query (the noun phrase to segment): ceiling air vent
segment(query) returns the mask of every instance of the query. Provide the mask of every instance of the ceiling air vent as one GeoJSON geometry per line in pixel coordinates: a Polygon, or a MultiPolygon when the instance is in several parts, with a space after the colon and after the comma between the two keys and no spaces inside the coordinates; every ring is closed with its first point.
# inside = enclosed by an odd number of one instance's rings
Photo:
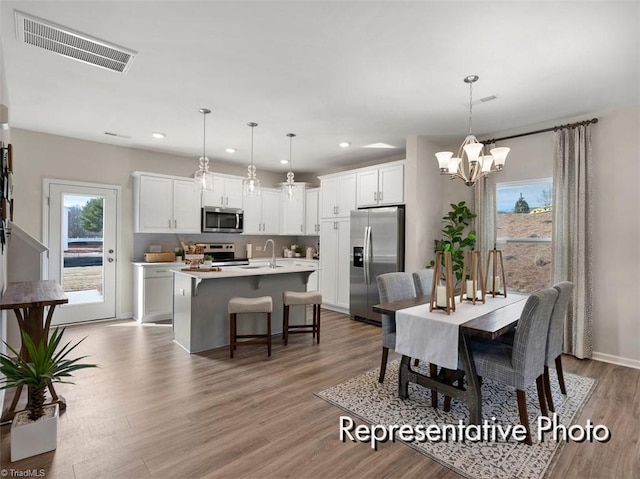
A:
{"type": "Polygon", "coordinates": [[[18,41],[33,45],[69,58],[110,70],[123,73],[127,72],[136,56],[136,52],[118,46],[69,29],[19,11],[15,11],[16,31],[18,41]]]}

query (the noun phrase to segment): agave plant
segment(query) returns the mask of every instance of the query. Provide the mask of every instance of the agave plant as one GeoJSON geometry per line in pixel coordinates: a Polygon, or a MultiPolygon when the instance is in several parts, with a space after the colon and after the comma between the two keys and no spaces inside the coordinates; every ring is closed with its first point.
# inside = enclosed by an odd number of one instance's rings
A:
{"type": "Polygon", "coordinates": [[[5,376],[0,381],[0,389],[5,389],[22,385],[28,387],[29,394],[27,408],[30,420],[34,421],[43,416],[47,385],[51,382],[60,383],[73,383],[64,379],[71,377],[73,372],[80,369],[98,367],[94,364],[82,364],[78,363],[87,356],[68,360],[68,356],[85,338],[72,345],[70,341],[59,349],[64,329],[56,328],[46,346],[43,338],[37,345],[26,332],[22,333],[23,343],[31,361],[24,360],[20,354],[6,343],[8,348],[16,357],[0,354],[0,373],[5,376]]]}

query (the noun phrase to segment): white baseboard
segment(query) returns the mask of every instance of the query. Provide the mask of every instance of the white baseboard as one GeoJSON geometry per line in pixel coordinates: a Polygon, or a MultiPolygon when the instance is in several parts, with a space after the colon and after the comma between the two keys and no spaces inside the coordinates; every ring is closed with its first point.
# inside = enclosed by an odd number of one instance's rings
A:
{"type": "Polygon", "coordinates": [[[123,312],[125,313],[121,313],[117,314],[116,319],[132,319],[133,317],[133,316],[132,312],[123,312]]]}
{"type": "Polygon", "coordinates": [[[341,313],[349,315],[349,309],[344,307],[332,304],[323,303],[321,306],[322,308],[341,313]]]}
{"type": "Polygon", "coordinates": [[[593,352],[592,359],[613,364],[619,365],[636,369],[640,369],[640,360],[631,359],[597,352],[593,352]]]}

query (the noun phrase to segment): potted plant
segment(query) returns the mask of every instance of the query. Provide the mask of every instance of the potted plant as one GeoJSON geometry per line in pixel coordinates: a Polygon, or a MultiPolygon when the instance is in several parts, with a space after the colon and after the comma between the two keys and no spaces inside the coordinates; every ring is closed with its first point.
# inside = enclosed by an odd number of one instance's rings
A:
{"type": "Polygon", "coordinates": [[[97,367],[95,364],[84,364],[78,363],[87,356],[69,360],[69,355],[85,338],[72,345],[70,342],[59,348],[64,330],[56,328],[46,346],[44,338],[36,345],[32,339],[26,332],[22,333],[23,344],[30,359],[26,361],[20,353],[5,343],[14,357],[0,353],[0,373],[4,376],[0,381],[0,390],[23,385],[28,388],[28,398],[27,409],[16,414],[12,422],[11,433],[11,462],[53,450],[57,447],[57,424],[59,408],[57,404],[45,405],[46,389],[49,383],[72,383],[65,379],[71,377],[73,372],[80,369],[97,367]]]}
{"type": "Polygon", "coordinates": [[[212,265],[213,257],[210,255],[204,255],[203,261],[203,265],[206,267],[211,267],[212,265]]]}
{"type": "MultiPolygon", "coordinates": [[[[457,204],[450,204],[451,208],[447,215],[442,218],[446,225],[442,230],[443,238],[439,240],[435,240],[435,251],[447,251],[451,253],[452,263],[452,269],[458,284],[461,282],[464,259],[464,252],[465,248],[474,248],[476,244],[476,235],[475,231],[469,231],[465,233],[465,229],[469,227],[471,220],[477,216],[466,206],[466,204],[463,200],[457,204]]],[[[434,260],[430,264],[434,266],[434,260]]]]}

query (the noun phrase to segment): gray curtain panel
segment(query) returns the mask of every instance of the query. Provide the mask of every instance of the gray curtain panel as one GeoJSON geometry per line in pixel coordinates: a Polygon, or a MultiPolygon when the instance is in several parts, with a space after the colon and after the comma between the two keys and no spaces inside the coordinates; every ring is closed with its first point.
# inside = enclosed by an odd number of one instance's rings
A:
{"type": "Polygon", "coordinates": [[[496,188],[494,176],[490,175],[479,180],[474,187],[474,207],[473,211],[477,216],[474,220],[473,226],[477,235],[477,240],[476,249],[481,252],[482,258],[483,272],[486,273],[485,268],[489,250],[493,249],[496,241],[496,188]]]}
{"type": "Polygon", "coordinates": [[[580,358],[591,358],[593,350],[592,331],[592,168],[591,133],[591,125],[585,125],[570,129],[564,129],[554,132],[553,219],[553,284],[567,280],[574,284],[573,298],[570,302],[565,322],[564,339],[564,352],[580,358]]]}

